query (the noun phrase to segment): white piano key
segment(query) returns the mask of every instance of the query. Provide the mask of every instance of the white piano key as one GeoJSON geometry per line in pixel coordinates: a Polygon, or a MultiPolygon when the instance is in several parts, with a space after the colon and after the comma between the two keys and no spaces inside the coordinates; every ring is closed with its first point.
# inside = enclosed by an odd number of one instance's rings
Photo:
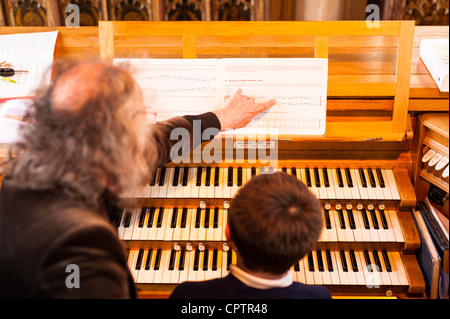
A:
{"type": "Polygon", "coordinates": [[[364,241],[364,237],[362,232],[364,228],[363,224],[361,224],[361,216],[360,211],[356,210],[354,210],[352,211],[355,224],[355,229],[353,229],[353,234],[355,242],[362,242],[364,241]]]}
{"type": "Polygon", "coordinates": [[[391,265],[395,263],[395,271],[397,272],[399,280],[401,285],[409,285],[409,282],[402,262],[401,257],[399,252],[391,252],[391,254],[389,257],[391,261],[391,265]]]}
{"type": "Polygon", "coordinates": [[[231,188],[232,187],[228,186],[228,168],[224,168],[221,173],[223,173],[223,198],[231,198],[231,188]]]}
{"type": "Polygon", "coordinates": [[[338,268],[335,260],[337,259],[334,256],[334,252],[330,250],[331,264],[333,268],[333,272],[328,270],[328,259],[327,262],[327,271],[329,271],[331,282],[332,285],[340,285],[340,279],[338,271],[338,268]]]}
{"type": "Polygon", "coordinates": [[[131,212],[131,217],[130,222],[128,227],[124,227],[123,240],[131,240],[133,232],[133,225],[135,225],[138,217],[138,214],[136,209],[132,209],[134,210],[127,210],[131,212]]]}
{"type": "Polygon", "coordinates": [[[305,278],[306,284],[315,284],[314,277],[314,272],[310,271],[307,258],[307,255],[300,261],[303,262],[303,269],[305,269],[305,278]]]}
{"type": "Polygon", "coordinates": [[[315,284],[319,284],[322,285],[323,283],[322,272],[319,271],[319,269],[317,257],[317,253],[316,251],[312,251],[312,255],[313,257],[312,259],[314,263],[314,267],[315,271],[313,272],[314,280],[315,284]]]}
{"type": "Polygon", "coordinates": [[[139,227],[139,223],[141,218],[142,210],[142,209],[137,208],[139,209],[133,209],[133,211],[136,216],[135,223],[131,225],[130,223],[130,227],[132,227],[132,231],[131,240],[138,240],[140,239],[140,235],[143,228],[144,227],[139,227]]]}
{"type": "Polygon", "coordinates": [[[158,183],[161,172],[161,167],[157,168],[155,175],[156,174],[154,181],[155,179],[155,182],[153,186],[150,186],[150,192],[149,197],[154,198],[158,198],[159,194],[159,188],[158,183]]]}
{"type": "Polygon", "coordinates": [[[380,262],[381,268],[380,267],[381,273],[380,272],[382,283],[385,286],[391,286],[392,283],[391,282],[389,274],[387,271],[386,266],[385,266],[382,254],[380,251],[373,251],[373,255],[377,254],[380,262]]]}
{"type": "Polygon", "coordinates": [[[171,271],[167,265],[168,273],[170,274],[170,278],[169,283],[174,284],[178,284],[180,275],[179,266],[181,250],[175,252],[175,255],[173,268],[171,271]]]}
{"type": "Polygon", "coordinates": [[[394,225],[392,224],[391,217],[389,210],[385,210],[384,212],[388,226],[388,228],[386,231],[386,236],[388,241],[391,242],[395,242],[397,241],[396,238],[394,231],[394,225]]]}
{"type": "Polygon", "coordinates": [[[391,200],[393,199],[390,187],[389,181],[386,174],[385,170],[382,169],[381,172],[385,185],[385,186],[386,187],[382,188],[385,200],[391,200]]]}
{"type": "Polygon", "coordinates": [[[347,263],[348,269],[348,280],[350,285],[357,285],[358,283],[357,279],[356,274],[353,270],[350,256],[349,251],[345,251],[345,255],[347,263]]]}
{"type": "MultiPolygon", "coordinates": [[[[170,168],[169,177],[169,182],[166,195],[167,198],[175,198],[176,196],[176,191],[179,184],[175,186],[173,185],[175,172],[175,168],[170,168]]],[[[178,183],[180,179],[180,174],[179,174],[177,179],[178,183]]],[[[180,169],[179,166],[178,169],[180,169]]]]}
{"type": "Polygon", "coordinates": [[[355,241],[353,233],[353,231],[350,227],[350,223],[347,211],[344,209],[343,208],[342,212],[345,221],[346,227],[344,231],[345,232],[346,240],[349,242],[353,242],[355,241]]]}
{"type": "Polygon", "coordinates": [[[183,241],[185,241],[190,240],[191,236],[190,237],[190,233],[192,230],[192,219],[195,217],[193,217],[196,212],[194,209],[189,209],[187,210],[186,221],[186,226],[183,228],[181,228],[181,236],[180,240],[183,241]]]}
{"type": "Polygon", "coordinates": [[[337,234],[337,240],[341,242],[347,242],[345,230],[341,228],[340,223],[338,212],[335,210],[330,210],[330,217],[334,218],[336,232],[337,234]]]}
{"type": "Polygon", "coordinates": [[[197,240],[201,241],[205,241],[206,240],[206,236],[205,219],[205,209],[201,209],[200,226],[198,229],[198,231],[197,240]]]}
{"type": "Polygon", "coordinates": [[[167,196],[167,192],[169,183],[171,182],[170,177],[170,172],[174,171],[173,170],[172,168],[166,168],[165,176],[164,177],[164,181],[163,185],[159,187],[158,197],[161,198],[166,198],[167,196]]]}
{"type": "Polygon", "coordinates": [[[195,250],[196,251],[197,250],[193,249],[190,252],[189,269],[188,267],[187,281],[196,281],[196,275],[197,271],[194,271],[195,250]]]}
{"type": "Polygon", "coordinates": [[[348,276],[348,271],[344,271],[342,265],[342,263],[339,251],[333,251],[331,253],[334,258],[333,263],[336,265],[339,276],[341,286],[342,285],[348,285],[350,284],[348,276]]]}
{"type": "Polygon", "coordinates": [[[136,262],[138,255],[138,250],[134,249],[133,249],[129,251],[129,252],[127,264],[130,271],[132,275],[134,282],[136,282],[137,274],[137,272],[135,268],[136,262]]]}
{"type": "Polygon", "coordinates": [[[165,213],[167,214],[167,220],[165,224],[164,240],[167,241],[171,241],[173,237],[173,232],[174,228],[171,227],[172,220],[174,211],[174,208],[168,208],[165,213]]]}
{"type": "Polygon", "coordinates": [[[364,273],[365,265],[363,258],[362,260],[363,257],[361,252],[355,251],[354,253],[358,270],[355,274],[357,280],[357,284],[362,286],[366,284],[365,271],[364,273]]]}
{"type": "Polygon", "coordinates": [[[387,178],[385,181],[387,180],[389,184],[390,192],[391,190],[392,198],[395,200],[401,200],[399,192],[393,171],[394,170],[386,170],[384,171],[385,173],[387,178]]]}
{"type": "Polygon", "coordinates": [[[359,174],[357,169],[350,169],[350,173],[352,178],[353,184],[353,199],[367,199],[367,192],[364,190],[361,191],[362,186],[360,183],[360,179],[359,174]]]}
{"type": "Polygon", "coordinates": [[[378,209],[375,209],[375,213],[379,222],[379,226],[378,233],[380,242],[386,242],[388,241],[387,238],[386,230],[383,227],[383,223],[379,212],[378,209]]]}
{"type": "MultiPolygon", "coordinates": [[[[215,170],[212,166],[211,168],[210,181],[210,186],[207,186],[206,189],[206,197],[209,198],[215,198],[215,188],[214,184],[215,176],[215,170]]],[[[218,196],[217,198],[219,198],[218,196]]]]}
{"type": "MultiPolygon", "coordinates": [[[[214,208],[210,208],[209,219],[209,226],[210,227],[206,228],[206,241],[213,241],[214,239],[214,232],[215,230],[213,226],[214,226],[214,208]]],[[[206,219],[205,222],[206,224],[206,219]]]]}
{"type": "MultiPolygon", "coordinates": [[[[325,251],[320,251],[320,253],[322,257],[323,268],[322,277],[322,281],[324,285],[329,285],[333,282],[331,282],[331,277],[330,273],[328,269],[328,265],[325,251]]],[[[319,254],[319,251],[317,251],[317,254],[319,254]]]]}
{"type": "MultiPolygon", "coordinates": [[[[160,208],[159,210],[159,214],[157,215],[162,215],[161,220],[161,227],[158,227],[156,224],[156,236],[155,240],[164,240],[165,233],[166,229],[166,226],[168,218],[168,209],[160,208]]],[[[158,221],[158,220],[159,219],[155,220],[158,221]]]]}
{"type": "Polygon", "coordinates": [[[212,228],[214,229],[213,240],[215,241],[219,241],[224,240],[223,235],[224,232],[223,227],[223,209],[218,209],[218,213],[217,228],[212,228]]]}
{"type": "Polygon", "coordinates": [[[198,198],[198,194],[199,193],[195,194],[195,189],[193,193],[191,193],[193,185],[194,187],[196,182],[196,177],[195,173],[196,169],[191,167],[189,170],[188,176],[187,185],[182,187],[183,189],[183,198],[192,198],[190,197],[198,198]]]}
{"type": "Polygon", "coordinates": [[[148,255],[148,249],[144,249],[143,254],[142,262],[141,265],[141,269],[138,271],[137,276],[135,280],[136,283],[144,283],[145,281],[146,273],[145,266],[148,255]]]}
{"type": "Polygon", "coordinates": [[[378,230],[376,229],[375,229],[373,221],[371,212],[367,210],[368,211],[366,211],[370,227],[369,232],[371,239],[371,241],[375,242],[379,242],[378,230]]]}
{"type": "Polygon", "coordinates": [[[181,223],[183,212],[183,208],[178,208],[178,212],[176,220],[176,225],[174,229],[173,230],[173,235],[172,237],[173,241],[180,241],[181,239],[182,230],[181,227],[181,223]]]}
{"type": "Polygon", "coordinates": [[[405,242],[405,241],[401,227],[398,219],[397,214],[395,210],[385,210],[385,214],[388,214],[393,227],[394,234],[397,242],[405,242]]]}
{"type": "Polygon", "coordinates": [[[223,277],[222,276],[222,250],[217,249],[216,264],[216,270],[212,269],[212,279],[219,278],[223,277]]]}
{"type": "Polygon", "coordinates": [[[154,283],[167,283],[167,281],[162,282],[164,281],[162,280],[167,280],[167,276],[163,276],[166,274],[165,270],[167,262],[168,264],[168,259],[170,256],[170,250],[161,250],[161,256],[160,260],[159,269],[155,271],[154,279],[154,283]]]}
{"type": "Polygon", "coordinates": [[[195,227],[196,223],[197,211],[199,211],[200,213],[200,220],[201,222],[201,210],[195,209],[190,209],[191,215],[190,231],[189,240],[195,241],[198,240],[198,234],[200,227],[198,228],[195,227]]]}
{"type": "Polygon", "coordinates": [[[344,199],[344,193],[343,188],[339,187],[339,184],[336,173],[337,174],[335,169],[328,169],[328,175],[330,182],[330,188],[332,184],[335,190],[336,198],[339,199],[344,199]]]}
{"type": "MultiPolygon", "coordinates": [[[[206,198],[207,194],[208,188],[206,185],[206,173],[207,169],[205,166],[202,170],[201,180],[201,184],[202,185],[198,186],[198,198],[206,198]]],[[[197,172],[196,175],[197,177],[197,172]]],[[[198,168],[197,169],[198,171],[198,168]]]]}
{"type": "MultiPolygon", "coordinates": [[[[365,188],[363,185],[361,179],[359,170],[355,170],[357,169],[353,170],[350,170],[354,172],[354,173],[356,184],[358,187],[361,200],[362,199],[368,199],[370,198],[368,192],[367,183],[365,188]]],[[[366,177],[366,183],[367,181],[367,175],[366,177]]]]}
{"type": "Polygon", "coordinates": [[[183,192],[185,187],[183,186],[182,185],[183,178],[185,167],[180,167],[178,179],[178,184],[175,188],[175,192],[174,197],[177,198],[182,198],[183,196],[183,192]]]}
{"type": "MultiPolygon", "coordinates": [[[[223,194],[224,184],[224,174],[225,169],[223,168],[221,168],[218,170],[217,171],[219,175],[219,184],[218,186],[214,186],[215,194],[215,198],[224,198],[224,192],[223,194]]],[[[215,175],[214,173],[214,178],[216,178],[215,175]]],[[[213,181],[214,183],[214,180],[213,181]]]]}
{"type": "Polygon", "coordinates": [[[399,275],[396,268],[395,263],[393,259],[392,254],[391,252],[387,252],[387,254],[391,267],[391,272],[389,272],[389,274],[392,285],[398,286],[401,285],[400,282],[399,275]]]}
{"type": "Polygon", "coordinates": [[[324,186],[327,193],[327,199],[336,199],[336,194],[334,186],[329,175],[329,171],[327,168],[328,181],[329,187],[325,187],[325,180],[324,176],[323,171],[321,168],[319,171],[321,178],[322,181],[324,181],[323,188],[324,186]]]}
{"type": "Polygon", "coordinates": [[[184,262],[184,266],[183,270],[180,270],[179,273],[179,284],[188,280],[189,270],[190,272],[190,267],[191,255],[192,251],[189,251],[185,250],[184,262]]]}

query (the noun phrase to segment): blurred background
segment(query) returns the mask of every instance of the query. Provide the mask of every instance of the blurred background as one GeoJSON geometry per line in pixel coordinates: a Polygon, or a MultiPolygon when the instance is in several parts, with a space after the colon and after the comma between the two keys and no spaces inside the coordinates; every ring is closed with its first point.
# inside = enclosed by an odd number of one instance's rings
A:
{"type": "Polygon", "coordinates": [[[288,20],[364,20],[368,14],[365,9],[370,3],[378,6],[381,20],[415,19],[417,25],[449,25],[449,0],[271,0],[122,0],[0,0],[1,7],[0,14],[0,25],[19,26],[56,26],[65,25],[66,18],[72,11],[66,12],[67,5],[74,4],[79,8],[81,26],[96,26],[99,20],[134,20],[167,21],[246,21],[269,20],[273,21],[288,20]]]}

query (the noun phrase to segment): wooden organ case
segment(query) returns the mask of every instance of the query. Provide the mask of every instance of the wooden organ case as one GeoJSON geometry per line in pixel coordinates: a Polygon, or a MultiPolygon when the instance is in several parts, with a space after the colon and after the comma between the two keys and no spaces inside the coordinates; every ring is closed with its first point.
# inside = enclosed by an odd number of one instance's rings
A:
{"type": "MultiPolygon", "coordinates": [[[[416,200],[410,177],[412,166],[410,147],[412,135],[408,106],[414,25],[412,21],[381,21],[374,27],[364,21],[330,22],[99,22],[100,57],[110,63],[115,57],[176,58],[228,58],[313,57],[329,59],[328,94],[326,134],[322,137],[278,136],[276,140],[266,140],[267,153],[276,148],[277,164],[275,169],[265,162],[237,161],[235,155],[239,144],[246,152],[255,139],[235,137],[232,143],[219,137],[210,142],[232,149],[233,158],[224,157],[219,164],[194,163],[179,165],[170,163],[158,169],[155,179],[143,190],[134,190],[121,199],[122,213],[117,222],[119,235],[129,248],[129,266],[135,278],[141,297],[163,298],[169,296],[175,285],[184,280],[202,280],[224,276],[228,273],[227,265],[236,261],[235,247],[227,242],[224,233],[228,208],[234,193],[253,175],[270,169],[294,174],[308,185],[322,203],[325,223],[322,235],[313,252],[291,268],[295,281],[328,286],[333,296],[421,296],[425,289],[425,283],[414,252],[420,247],[420,239],[411,216],[416,200]],[[168,187],[179,189],[169,199],[166,194],[168,187]]],[[[206,143],[194,151],[201,152],[206,143]]]]}

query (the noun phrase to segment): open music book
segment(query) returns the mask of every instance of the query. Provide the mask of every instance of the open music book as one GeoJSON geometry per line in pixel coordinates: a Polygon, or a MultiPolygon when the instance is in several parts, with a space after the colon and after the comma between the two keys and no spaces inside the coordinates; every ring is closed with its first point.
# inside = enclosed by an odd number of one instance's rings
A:
{"type": "Polygon", "coordinates": [[[51,70],[58,31],[44,32],[17,34],[0,35],[0,62],[16,70],[28,71],[14,74],[14,76],[3,79],[0,78],[0,99],[16,98],[21,97],[29,97],[34,95],[34,91],[41,85],[50,83],[51,70]]]}
{"type": "Polygon", "coordinates": [[[114,63],[130,70],[143,92],[145,105],[157,112],[157,121],[180,115],[194,115],[215,110],[223,107],[239,88],[243,90],[243,94],[254,97],[258,104],[276,97],[277,103],[268,110],[257,115],[247,127],[240,129],[227,131],[223,134],[245,135],[254,134],[268,134],[269,129],[276,129],[279,135],[324,135],[326,122],[327,83],[328,75],[328,60],[300,58],[284,59],[271,58],[265,59],[249,59],[238,58],[234,59],[115,59],[114,63]]]}

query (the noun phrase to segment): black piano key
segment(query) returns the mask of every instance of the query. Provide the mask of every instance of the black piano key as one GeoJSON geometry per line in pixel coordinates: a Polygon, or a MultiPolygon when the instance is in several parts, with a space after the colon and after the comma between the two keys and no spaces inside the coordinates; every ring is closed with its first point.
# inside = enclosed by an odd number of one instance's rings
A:
{"type": "Polygon", "coordinates": [[[196,248],[194,255],[194,262],[193,269],[194,271],[198,271],[199,267],[199,266],[200,251],[197,249],[196,248]]]}
{"type": "Polygon", "coordinates": [[[323,174],[325,187],[328,187],[326,188],[330,187],[330,185],[328,175],[327,168],[323,168],[322,170],[323,174]]]}
{"type": "Polygon", "coordinates": [[[378,251],[374,249],[372,253],[375,264],[377,266],[376,268],[378,272],[381,272],[382,270],[381,263],[379,258],[378,251]]]}
{"type": "Polygon", "coordinates": [[[171,222],[171,226],[169,227],[173,228],[176,228],[178,212],[178,208],[176,206],[174,209],[173,207],[173,212],[171,222]]]}
{"type": "Polygon", "coordinates": [[[210,220],[210,208],[206,208],[205,211],[205,215],[204,228],[209,228],[210,220]]]}
{"type": "Polygon", "coordinates": [[[349,222],[350,229],[356,229],[356,225],[352,210],[347,210],[347,214],[349,222]]]}
{"type": "Polygon", "coordinates": [[[348,272],[348,266],[345,254],[346,253],[342,250],[340,250],[340,257],[343,271],[346,272],[348,272]]]}
{"type": "Polygon", "coordinates": [[[387,253],[386,250],[383,250],[382,253],[383,258],[386,270],[388,271],[386,272],[392,272],[392,269],[390,261],[387,253]]]}
{"type": "Polygon", "coordinates": [[[156,208],[155,207],[151,207],[149,211],[149,217],[147,223],[147,228],[151,228],[153,225],[153,224],[155,213],[156,208]]]}
{"type": "Polygon", "coordinates": [[[142,261],[144,252],[144,249],[140,248],[142,249],[139,249],[138,257],[136,262],[135,269],[136,270],[140,270],[141,268],[142,261]]]}
{"type": "Polygon", "coordinates": [[[132,212],[128,210],[126,210],[124,220],[124,227],[127,228],[130,226],[131,219],[132,215],[132,212]]]}
{"type": "Polygon", "coordinates": [[[353,188],[353,182],[349,168],[345,168],[345,173],[348,186],[348,187],[353,188]]]}
{"type": "Polygon", "coordinates": [[[151,259],[153,251],[153,249],[149,249],[148,252],[147,257],[145,263],[145,270],[150,270],[151,266],[151,259]]]}
{"type": "Polygon", "coordinates": [[[379,214],[381,219],[383,229],[387,229],[389,228],[388,225],[387,220],[385,215],[384,210],[379,210],[379,214]]]}
{"type": "Polygon", "coordinates": [[[294,271],[299,272],[300,270],[299,262],[296,262],[294,265],[294,271]]]}
{"type": "Polygon", "coordinates": [[[252,167],[251,170],[251,177],[253,178],[256,174],[256,167],[252,167]]]}
{"type": "Polygon", "coordinates": [[[166,172],[166,167],[161,167],[161,170],[158,183],[159,186],[163,186],[164,184],[166,172]]]}
{"type": "Polygon", "coordinates": [[[373,270],[371,264],[372,266],[372,264],[369,254],[367,250],[364,250],[363,252],[364,258],[366,265],[366,269],[370,272],[374,271],[373,270]]]}
{"type": "Polygon", "coordinates": [[[310,172],[310,169],[309,168],[305,168],[306,181],[307,187],[312,187],[310,172]]]}
{"type": "Polygon", "coordinates": [[[340,168],[336,168],[336,172],[338,181],[338,186],[341,188],[345,187],[344,186],[341,170],[340,168]]]}
{"type": "Polygon", "coordinates": [[[206,187],[209,187],[211,184],[211,167],[208,166],[206,169],[205,184],[206,187]]]}
{"type": "Polygon", "coordinates": [[[242,167],[238,167],[237,172],[238,173],[237,178],[237,186],[242,186],[243,181],[242,177],[242,173],[243,171],[242,167]]]}
{"type": "Polygon", "coordinates": [[[202,211],[200,207],[198,208],[197,209],[195,223],[195,228],[200,228],[201,212],[202,211]]]}
{"type": "Polygon", "coordinates": [[[352,269],[354,272],[358,272],[358,267],[355,254],[353,250],[350,250],[349,254],[350,256],[351,266],[352,264],[352,269]]]}
{"type": "Polygon", "coordinates": [[[156,170],[155,171],[153,175],[152,173],[152,177],[151,180],[149,184],[149,186],[155,186],[157,177],[158,173],[157,175],[159,169],[158,169],[156,170]]]}
{"type": "Polygon", "coordinates": [[[233,167],[229,167],[228,170],[228,177],[227,186],[232,187],[233,185],[233,167]]]}
{"type": "Polygon", "coordinates": [[[183,247],[180,252],[180,256],[178,270],[182,271],[184,270],[185,256],[185,250],[183,247]]]}
{"type": "Polygon", "coordinates": [[[214,228],[218,228],[219,214],[219,208],[217,207],[215,207],[214,212],[213,227],[214,228]]]}
{"type": "Polygon", "coordinates": [[[329,215],[329,210],[325,209],[324,210],[325,219],[326,227],[327,229],[331,229],[332,228],[331,224],[330,213],[329,215]]]}
{"type": "Polygon", "coordinates": [[[220,169],[219,167],[215,167],[214,180],[214,185],[215,187],[219,186],[220,169]]]}
{"type": "Polygon", "coordinates": [[[160,265],[162,250],[163,249],[159,248],[156,253],[155,259],[154,270],[159,270],[160,266],[160,265]]]}
{"type": "Polygon", "coordinates": [[[183,174],[182,182],[182,186],[187,186],[189,175],[189,167],[184,167],[183,174]]]}
{"type": "Polygon", "coordinates": [[[370,229],[370,224],[368,218],[367,213],[365,209],[363,209],[362,208],[361,213],[363,220],[365,229],[370,229]]]}
{"type": "Polygon", "coordinates": [[[230,249],[226,252],[227,256],[227,268],[226,266],[227,271],[229,271],[231,262],[232,262],[232,250],[230,249]]]}
{"type": "Polygon", "coordinates": [[[320,176],[318,168],[314,168],[315,185],[317,187],[321,187],[320,178],[320,176]]]}
{"type": "Polygon", "coordinates": [[[213,271],[216,271],[217,270],[217,266],[218,250],[216,249],[214,249],[213,252],[212,268],[213,271]]]}
{"type": "Polygon", "coordinates": [[[174,174],[172,182],[172,186],[178,186],[179,180],[180,171],[180,167],[175,167],[174,172],[174,174]]]}
{"type": "Polygon", "coordinates": [[[307,256],[309,271],[315,271],[314,263],[313,258],[312,252],[310,252],[307,256]]]}
{"type": "Polygon", "coordinates": [[[364,169],[362,168],[360,168],[358,169],[361,182],[361,185],[365,188],[367,188],[367,181],[365,177],[364,169]]]}
{"type": "Polygon", "coordinates": [[[385,188],[385,182],[380,168],[377,168],[376,171],[379,183],[381,188],[385,188]]]}
{"type": "Polygon", "coordinates": [[[186,228],[186,223],[188,210],[187,208],[183,208],[182,213],[180,225],[180,228],[186,228]]]}
{"type": "Polygon", "coordinates": [[[327,261],[328,270],[329,272],[333,272],[334,270],[332,261],[331,254],[329,250],[326,250],[325,253],[327,261]]]}
{"type": "Polygon", "coordinates": [[[138,227],[141,228],[144,226],[145,217],[147,212],[147,207],[143,207],[141,210],[141,211],[138,223],[138,227]]]}
{"type": "Polygon", "coordinates": [[[121,210],[117,212],[117,215],[115,220],[115,224],[117,228],[120,226],[123,216],[124,216],[123,211],[124,210],[121,210]]]}
{"type": "Polygon", "coordinates": [[[164,215],[164,209],[162,206],[159,211],[159,213],[156,225],[157,228],[161,228],[162,224],[162,220],[164,215]]]}
{"type": "Polygon", "coordinates": [[[370,184],[372,188],[375,188],[376,186],[375,178],[373,174],[373,170],[370,168],[368,168],[367,171],[369,179],[370,184]]]}
{"type": "Polygon", "coordinates": [[[372,221],[374,229],[379,229],[379,224],[376,214],[375,210],[369,210],[369,211],[372,221]]]}
{"type": "Polygon", "coordinates": [[[293,167],[291,169],[291,175],[295,176],[296,178],[297,176],[296,169],[297,168],[293,167]]]}
{"type": "Polygon", "coordinates": [[[170,254],[168,270],[174,270],[175,264],[175,259],[176,253],[175,249],[172,249],[170,254]]]}
{"type": "Polygon", "coordinates": [[[317,256],[317,261],[319,272],[323,272],[324,271],[324,267],[322,254],[321,250],[317,250],[316,254],[317,256]]]}
{"type": "Polygon", "coordinates": [[[346,229],[346,225],[343,211],[341,210],[337,210],[339,218],[340,224],[340,228],[342,229],[346,229]]]}
{"type": "Polygon", "coordinates": [[[209,254],[209,250],[207,249],[204,250],[203,259],[203,271],[207,271],[208,269],[208,264],[209,254]]]}
{"type": "Polygon", "coordinates": [[[202,176],[203,167],[199,167],[198,166],[197,171],[196,186],[201,186],[201,182],[202,176]]]}

